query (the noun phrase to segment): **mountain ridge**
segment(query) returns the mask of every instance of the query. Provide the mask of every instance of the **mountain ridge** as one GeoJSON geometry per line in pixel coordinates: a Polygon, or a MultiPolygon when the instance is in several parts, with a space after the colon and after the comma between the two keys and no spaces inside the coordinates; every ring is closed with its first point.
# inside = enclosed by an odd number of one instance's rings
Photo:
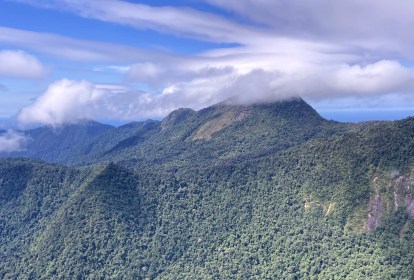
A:
{"type": "Polygon", "coordinates": [[[116,128],[105,129],[86,141],[63,151],[57,150],[47,156],[52,163],[20,158],[0,159],[0,279],[37,278],[67,278],[90,279],[102,278],[153,279],[410,279],[414,257],[414,221],[412,214],[414,198],[414,117],[399,121],[346,124],[325,120],[301,99],[283,103],[237,106],[221,104],[197,112],[187,109],[174,111],[162,121],[135,122],[116,128]]]}
{"type": "MultiPolygon", "coordinates": [[[[192,146],[187,142],[195,140],[199,141],[210,140],[215,136],[222,137],[215,142],[222,141],[224,137],[232,137],[236,135],[226,135],[226,131],[235,126],[245,130],[246,134],[255,129],[257,134],[266,134],[266,130],[271,132],[277,129],[288,130],[284,127],[294,124],[296,126],[314,122],[309,127],[322,124],[325,120],[312,108],[300,98],[287,101],[282,101],[264,104],[246,105],[229,105],[223,102],[196,112],[189,109],[179,109],[172,112],[160,122],[151,120],[140,122],[135,122],[116,128],[106,126],[95,123],[95,126],[99,126],[99,132],[85,138],[82,125],[78,126],[82,136],[70,146],[65,143],[77,134],[72,131],[67,139],[63,139],[57,134],[53,140],[53,131],[47,128],[40,128],[27,133],[33,140],[33,144],[24,152],[12,153],[8,155],[36,158],[61,163],[79,164],[79,162],[71,160],[75,157],[82,158],[97,157],[107,160],[117,160],[109,156],[122,150],[127,150],[143,142],[148,142],[147,149],[156,142],[170,143],[169,146],[192,146]],[[48,140],[53,142],[54,146],[44,142],[48,140]],[[47,146],[50,151],[44,151],[43,146],[47,146]],[[279,128],[272,127],[279,124],[279,128]],[[262,125],[261,130],[257,125],[262,125]],[[36,143],[42,143],[36,147],[36,143]]],[[[308,128],[309,137],[318,132],[308,128]]],[[[239,133],[239,140],[235,139],[236,142],[243,141],[243,134],[239,133]]],[[[299,129],[295,132],[300,134],[308,129],[299,129]]],[[[223,149],[230,149],[232,144],[228,143],[223,149]]],[[[63,127],[76,129],[76,125],[72,125],[63,127]]],[[[334,122],[326,121],[330,123],[333,131],[334,122]]],[[[125,151],[123,158],[129,158],[125,151]]],[[[292,134],[286,137],[294,138],[292,134]]],[[[138,151],[130,151],[131,154],[138,151]]]]}

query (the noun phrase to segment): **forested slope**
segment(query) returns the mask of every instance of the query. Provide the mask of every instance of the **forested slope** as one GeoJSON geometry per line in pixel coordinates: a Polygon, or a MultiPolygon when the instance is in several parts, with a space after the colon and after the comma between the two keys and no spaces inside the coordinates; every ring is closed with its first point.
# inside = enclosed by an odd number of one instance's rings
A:
{"type": "Polygon", "coordinates": [[[236,106],[221,104],[197,112],[187,109],[176,110],[161,122],[151,121],[136,123],[108,130],[83,145],[73,147],[73,159],[61,155],[62,162],[70,163],[70,167],[22,159],[0,159],[0,277],[6,279],[74,279],[121,278],[128,279],[410,279],[413,270],[414,242],[414,117],[394,122],[375,122],[356,124],[343,124],[325,120],[300,99],[264,105],[236,106]]]}

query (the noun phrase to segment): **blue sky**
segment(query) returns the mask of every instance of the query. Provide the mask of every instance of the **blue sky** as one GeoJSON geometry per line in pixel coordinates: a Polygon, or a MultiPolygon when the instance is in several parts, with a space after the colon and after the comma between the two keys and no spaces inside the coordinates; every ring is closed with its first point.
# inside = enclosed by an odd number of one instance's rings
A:
{"type": "Polygon", "coordinates": [[[414,88],[414,38],[411,31],[414,21],[411,12],[414,8],[412,1],[402,0],[392,3],[386,0],[306,1],[265,0],[261,1],[245,0],[120,1],[116,0],[5,0],[0,2],[0,128],[17,127],[23,128],[38,125],[58,125],[86,118],[109,120],[119,123],[150,118],[161,118],[173,110],[182,107],[200,109],[231,97],[241,104],[272,101],[301,96],[327,118],[348,121],[403,118],[414,114],[414,102],[412,96],[414,88]]]}

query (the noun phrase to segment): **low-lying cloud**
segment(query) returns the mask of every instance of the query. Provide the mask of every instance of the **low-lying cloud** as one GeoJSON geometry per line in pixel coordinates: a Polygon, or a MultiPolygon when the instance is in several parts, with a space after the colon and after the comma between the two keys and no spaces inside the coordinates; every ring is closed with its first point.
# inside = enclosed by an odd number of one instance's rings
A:
{"type": "Polygon", "coordinates": [[[172,80],[158,92],[145,92],[122,87],[107,85],[97,85],[87,81],[76,81],[64,79],[52,83],[47,90],[30,105],[22,109],[18,115],[18,120],[22,125],[35,124],[45,124],[55,126],[84,119],[113,119],[134,120],[164,116],[175,109],[185,107],[199,109],[230,98],[235,102],[243,104],[274,101],[297,96],[316,101],[326,99],[351,97],[360,98],[386,96],[392,94],[409,94],[414,88],[414,71],[401,65],[395,61],[380,61],[372,64],[364,65],[313,66],[309,65],[299,71],[264,70],[258,69],[244,73],[240,70],[225,67],[221,74],[210,73],[201,75],[190,74],[187,82],[182,82],[183,78],[179,77],[176,81],[172,80]]]}
{"type": "Polygon", "coordinates": [[[26,143],[27,143],[28,139],[23,133],[14,131],[13,130],[9,130],[3,133],[0,133],[0,152],[12,152],[19,151],[23,150],[26,143]]]}
{"type": "Polygon", "coordinates": [[[96,108],[101,100],[104,92],[91,83],[86,81],[74,81],[63,79],[51,84],[46,91],[40,96],[30,105],[22,109],[18,115],[18,122],[25,124],[48,124],[53,126],[85,118],[92,118],[95,114],[96,108]]]}

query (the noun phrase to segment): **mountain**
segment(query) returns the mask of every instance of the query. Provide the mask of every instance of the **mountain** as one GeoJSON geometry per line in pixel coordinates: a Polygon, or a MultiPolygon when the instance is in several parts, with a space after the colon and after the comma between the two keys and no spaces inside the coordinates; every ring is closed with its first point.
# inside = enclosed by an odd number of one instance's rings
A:
{"type": "Polygon", "coordinates": [[[206,161],[228,161],[267,155],[275,153],[313,138],[322,138],[347,129],[347,125],[325,120],[317,112],[301,99],[293,99],[288,101],[244,106],[229,105],[223,103],[195,112],[190,109],[180,109],[173,112],[161,122],[149,120],[144,122],[135,122],[116,128],[103,127],[100,131],[99,137],[84,137],[84,124],[64,126],[62,130],[69,133],[55,133],[49,128],[40,128],[43,137],[39,137],[37,131],[30,131],[29,134],[35,141],[25,152],[15,153],[11,156],[36,158],[64,164],[92,164],[98,161],[111,161],[128,163],[132,166],[147,164],[151,165],[166,164],[173,160],[174,165],[186,163],[188,158],[196,158],[201,165],[206,161]],[[73,139],[76,134],[82,135],[73,139]]]}
{"type": "Polygon", "coordinates": [[[196,112],[187,108],[174,111],[162,121],[135,122],[118,128],[110,128],[82,143],[78,142],[66,150],[56,147],[48,152],[56,154],[53,164],[29,159],[0,159],[0,279],[94,279],[98,278],[141,279],[410,279],[413,270],[414,250],[414,117],[392,122],[371,122],[356,124],[345,124],[326,120],[300,98],[281,102],[240,106],[222,103],[196,112]]]}
{"type": "MultiPolygon", "coordinates": [[[[71,156],[71,152],[75,147],[82,146],[89,141],[96,138],[103,133],[113,128],[112,126],[103,124],[94,121],[84,120],[76,124],[67,124],[56,127],[47,126],[25,131],[25,135],[28,140],[24,151],[14,152],[11,156],[20,157],[35,158],[52,162],[62,162],[67,161],[71,156]]],[[[5,154],[5,156],[9,156],[11,154],[5,154]]]]}

